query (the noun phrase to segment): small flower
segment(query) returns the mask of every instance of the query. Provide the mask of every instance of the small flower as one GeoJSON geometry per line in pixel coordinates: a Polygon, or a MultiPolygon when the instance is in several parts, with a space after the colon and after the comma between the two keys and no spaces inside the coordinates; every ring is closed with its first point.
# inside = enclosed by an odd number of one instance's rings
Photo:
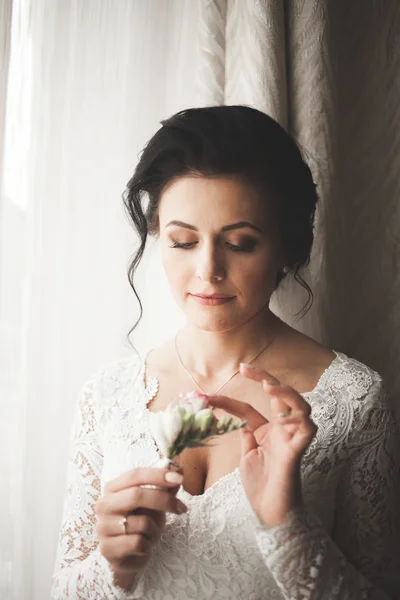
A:
{"type": "Polygon", "coordinates": [[[177,406],[169,405],[166,410],[155,413],[149,412],[149,424],[150,430],[161,452],[166,456],[168,456],[168,452],[175,442],[181,431],[182,430],[183,418],[181,410],[177,406]]]}
{"type": "Polygon", "coordinates": [[[217,419],[212,410],[206,407],[206,397],[195,392],[184,395],[180,394],[178,402],[174,401],[168,406],[166,410],[155,413],[149,413],[149,427],[160,451],[165,457],[170,459],[179,454],[186,448],[205,446],[204,440],[245,427],[247,422],[238,421],[234,422],[232,417],[224,417],[217,419]]]}
{"type": "Polygon", "coordinates": [[[199,411],[195,416],[195,424],[200,430],[204,434],[210,431],[212,426],[216,420],[215,416],[210,408],[204,408],[199,411]]]}
{"type": "Polygon", "coordinates": [[[190,392],[186,394],[181,394],[180,397],[182,399],[181,406],[187,411],[192,411],[196,413],[205,408],[206,402],[206,397],[196,392],[190,392]]]}

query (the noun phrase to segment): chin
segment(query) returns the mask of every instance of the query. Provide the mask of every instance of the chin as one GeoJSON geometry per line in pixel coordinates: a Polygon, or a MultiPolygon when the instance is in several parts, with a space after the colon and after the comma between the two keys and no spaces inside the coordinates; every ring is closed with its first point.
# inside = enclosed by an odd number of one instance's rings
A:
{"type": "Polygon", "coordinates": [[[216,333],[220,333],[234,329],[236,325],[232,325],[228,323],[215,324],[207,323],[201,323],[191,320],[190,322],[192,326],[199,330],[209,332],[216,333]]]}
{"type": "Polygon", "coordinates": [[[214,314],[207,314],[206,310],[202,314],[198,312],[188,311],[186,313],[187,319],[191,324],[193,326],[200,330],[217,333],[234,329],[244,323],[249,317],[248,315],[230,314],[223,314],[221,310],[219,315],[215,312],[214,314]]]}

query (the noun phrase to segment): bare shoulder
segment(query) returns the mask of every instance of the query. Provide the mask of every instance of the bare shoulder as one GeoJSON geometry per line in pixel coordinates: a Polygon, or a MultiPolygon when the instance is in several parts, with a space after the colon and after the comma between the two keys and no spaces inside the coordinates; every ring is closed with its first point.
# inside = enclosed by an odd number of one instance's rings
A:
{"type": "Polygon", "coordinates": [[[315,388],[325,370],[330,366],[335,359],[336,355],[333,351],[306,335],[285,324],[283,330],[275,358],[276,363],[275,365],[276,375],[280,378],[282,382],[292,387],[301,393],[309,392],[315,388]]]}

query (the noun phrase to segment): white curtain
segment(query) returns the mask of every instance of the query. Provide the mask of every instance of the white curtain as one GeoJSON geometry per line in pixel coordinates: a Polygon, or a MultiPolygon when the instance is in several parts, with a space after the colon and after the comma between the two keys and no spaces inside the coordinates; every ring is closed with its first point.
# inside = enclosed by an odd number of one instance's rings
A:
{"type": "MultiPolygon", "coordinates": [[[[400,392],[397,358],[400,348],[397,306],[400,291],[398,218],[400,113],[399,108],[400,11],[398,2],[326,0],[5,0],[0,5],[0,251],[0,407],[2,493],[0,499],[0,597],[9,600],[44,600],[50,596],[50,584],[63,500],[70,429],[78,389],[95,368],[130,351],[125,336],[137,317],[137,303],[126,279],[126,267],[137,242],[122,212],[121,194],[146,140],[158,127],[159,121],[184,107],[219,103],[247,103],[267,111],[291,131],[308,150],[321,195],[313,261],[307,276],[317,296],[309,315],[296,325],[329,345],[362,359],[383,373],[392,392],[400,392]]],[[[148,248],[138,275],[138,287],[145,309],[143,321],[130,339],[141,353],[167,339],[182,321],[166,287],[156,246],[148,248]]],[[[289,281],[274,303],[278,311],[292,321],[304,298],[289,281]]]]}
{"type": "MultiPolygon", "coordinates": [[[[3,493],[0,498],[1,538],[0,597],[5,600],[44,600],[50,597],[50,584],[63,501],[70,429],[78,390],[93,369],[130,351],[125,337],[138,315],[137,304],[126,277],[127,264],[137,242],[123,213],[121,195],[136,163],[140,149],[158,127],[160,120],[183,108],[198,104],[196,83],[202,60],[196,31],[199,4],[182,0],[58,0],[14,0],[4,159],[2,173],[2,207],[1,334],[1,406],[0,429],[3,445],[1,455],[3,493]]],[[[157,251],[148,252],[139,274],[139,291],[146,308],[143,323],[131,339],[140,352],[166,338],[181,322],[159,270],[157,251]]],[[[5,89],[7,54],[1,56],[0,114],[5,89]]],[[[11,18],[1,20],[1,27],[10,34],[11,18]]],[[[10,17],[11,3],[3,16],[10,17]]]]}

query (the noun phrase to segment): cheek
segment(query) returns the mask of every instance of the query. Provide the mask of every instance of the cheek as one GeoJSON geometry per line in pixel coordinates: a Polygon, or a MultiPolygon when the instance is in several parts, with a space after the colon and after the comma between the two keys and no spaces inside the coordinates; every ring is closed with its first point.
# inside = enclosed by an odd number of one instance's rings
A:
{"type": "Polygon", "coordinates": [[[179,251],[174,255],[172,251],[162,252],[162,264],[166,277],[172,288],[176,290],[179,286],[184,284],[184,282],[188,280],[190,276],[190,270],[188,261],[183,260],[183,257],[178,257],[179,251]]]}
{"type": "Polygon", "coordinates": [[[237,279],[238,283],[247,294],[251,293],[256,295],[263,294],[275,286],[276,274],[276,270],[275,261],[272,261],[270,257],[265,256],[253,261],[241,261],[237,265],[235,279],[237,279]]]}

